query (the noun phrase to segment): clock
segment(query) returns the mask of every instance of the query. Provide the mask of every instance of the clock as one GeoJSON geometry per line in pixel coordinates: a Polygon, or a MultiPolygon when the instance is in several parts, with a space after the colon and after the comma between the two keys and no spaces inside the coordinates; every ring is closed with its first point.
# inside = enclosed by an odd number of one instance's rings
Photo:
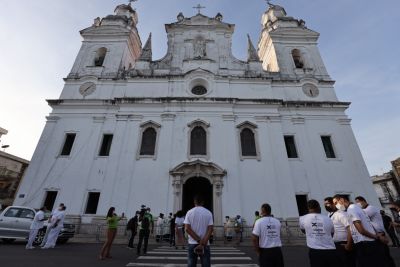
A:
{"type": "Polygon", "coordinates": [[[95,84],[92,82],[87,82],[83,84],[82,84],[79,89],[79,91],[82,96],[86,96],[92,94],[96,89],[96,84],[95,84]]]}
{"type": "Polygon", "coordinates": [[[313,84],[309,83],[307,83],[302,86],[303,93],[310,97],[317,97],[319,95],[319,91],[318,87],[313,84]]]}

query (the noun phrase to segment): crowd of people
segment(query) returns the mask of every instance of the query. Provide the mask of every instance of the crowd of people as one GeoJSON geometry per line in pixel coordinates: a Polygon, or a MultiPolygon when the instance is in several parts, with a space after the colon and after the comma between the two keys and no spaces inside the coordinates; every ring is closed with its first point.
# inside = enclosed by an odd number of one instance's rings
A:
{"type": "MultiPolygon", "coordinates": [[[[361,195],[355,198],[356,203],[352,203],[347,195],[337,195],[325,198],[324,205],[328,215],[321,214],[321,206],[317,200],[308,200],[308,214],[300,217],[299,222],[300,229],[306,236],[306,243],[309,249],[310,267],[375,267],[379,266],[388,267],[396,266],[394,261],[390,254],[388,245],[389,241],[384,230],[393,228],[393,222],[386,217],[378,208],[371,205],[361,195]]],[[[263,204],[261,208],[261,218],[257,219],[252,232],[253,245],[259,257],[260,267],[284,267],[284,258],[281,250],[282,244],[280,235],[282,223],[271,215],[271,205],[263,204]]],[[[392,233],[386,230],[393,241],[393,246],[398,246],[398,240],[395,234],[391,237],[392,233]]]]}
{"type": "MultiPolygon", "coordinates": [[[[350,202],[348,195],[337,195],[324,198],[324,206],[329,215],[322,214],[320,203],[314,199],[307,202],[308,214],[299,217],[299,226],[306,238],[306,243],[309,249],[310,267],[396,267],[388,246],[390,237],[393,247],[400,247],[400,243],[394,228],[400,225],[378,208],[369,204],[365,198],[361,196],[355,197],[355,203],[350,202]]],[[[166,241],[177,249],[188,249],[188,267],[197,266],[197,259],[200,258],[202,267],[210,267],[210,242],[213,232],[213,220],[211,212],[203,207],[204,199],[200,196],[195,196],[194,202],[195,207],[188,211],[186,215],[181,211],[171,214],[165,219],[164,214],[160,213],[156,222],[156,241],[166,241]]],[[[284,267],[284,258],[282,253],[281,228],[281,222],[272,215],[272,207],[266,203],[261,206],[260,212],[256,211],[252,231],[252,242],[259,259],[260,267],[284,267]]],[[[44,222],[48,220],[45,236],[40,246],[44,249],[54,248],[60,231],[64,222],[66,206],[62,203],[46,218],[47,209],[43,207],[36,213],[30,228],[29,238],[25,249],[31,249],[39,230],[43,228],[44,222]]],[[[134,240],[137,234],[139,235],[136,250],[137,255],[147,254],[149,236],[154,233],[154,219],[150,208],[142,205],[140,210],[129,220],[126,226],[130,234],[128,248],[135,249],[134,240]]],[[[114,207],[110,207],[106,216],[107,226],[106,240],[100,251],[99,260],[112,258],[110,253],[112,245],[116,235],[119,221],[125,218],[124,212],[118,217],[114,207]]],[[[241,243],[244,222],[239,214],[235,217],[225,216],[224,231],[225,239],[229,241],[236,239],[237,244],[241,243]]],[[[393,207],[400,213],[400,202],[393,207]]]]}

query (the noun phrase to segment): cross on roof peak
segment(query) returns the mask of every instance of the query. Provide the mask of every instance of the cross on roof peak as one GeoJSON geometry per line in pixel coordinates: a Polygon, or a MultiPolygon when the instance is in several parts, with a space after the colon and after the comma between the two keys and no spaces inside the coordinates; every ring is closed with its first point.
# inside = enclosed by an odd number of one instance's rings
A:
{"type": "Polygon", "coordinates": [[[130,5],[134,2],[139,1],[137,0],[127,0],[129,1],[129,5],[130,5]]]}
{"type": "Polygon", "coordinates": [[[269,7],[274,7],[275,5],[271,3],[271,0],[265,0],[267,3],[269,7]]]}
{"type": "Polygon", "coordinates": [[[198,9],[198,14],[202,13],[201,12],[201,9],[204,9],[205,7],[200,5],[199,3],[196,7],[192,7],[195,9],[198,9]]]}

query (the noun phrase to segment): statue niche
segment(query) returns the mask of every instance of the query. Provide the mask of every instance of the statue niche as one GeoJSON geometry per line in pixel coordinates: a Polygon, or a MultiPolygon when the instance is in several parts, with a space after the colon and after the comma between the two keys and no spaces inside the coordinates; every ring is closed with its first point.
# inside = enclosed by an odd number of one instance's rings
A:
{"type": "Polygon", "coordinates": [[[194,40],[194,59],[201,59],[205,57],[206,57],[206,42],[205,40],[201,38],[198,38],[194,40]]]}

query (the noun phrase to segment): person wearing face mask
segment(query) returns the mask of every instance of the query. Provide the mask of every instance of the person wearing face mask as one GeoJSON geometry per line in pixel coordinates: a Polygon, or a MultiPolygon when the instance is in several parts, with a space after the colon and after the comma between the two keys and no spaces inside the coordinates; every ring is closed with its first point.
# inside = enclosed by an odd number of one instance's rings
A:
{"type": "Polygon", "coordinates": [[[309,258],[311,267],[344,267],[343,263],[338,255],[333,239],[334,231],[334,225],[328,216],[321,214],[321,207],[317,200],[309,200],[307,203],[309,214],[300,217],[299,222],[301,231],[306,234],[306,242],[309,249],[309,258]]]}
{"type": "Polygon", "coordinates": [[[333,223],[335,232],[333,238],[337,251],[338,255],[341,259],[344,264],[343,267],[356,267],[355,259],[355,255],[353,249],[352,242],[353,242],[350,229],[349,217],[346,211],[338,210],[333,203],[333,197],[328,197],[324,199],[324,205],[326,210],[329,214],[329,216],[333,223]]]}
{"type": "Polygon", "coordinates": [[[382,235],[376,233],[368,217],[360,207],[350,202],[348,196],[338,194],[333,197],[333,202],[338,210],[347,210],[350,221],[350,228],[355,246],[356,258],[356,263],[357,267],[372,267],[381,266],[385,259],[382,247],[378,242],[384,242],[382,235]]]}
{"type": "Polygon", "coordinates": [[[382,217],[380,213],[380,210],[376,207],[368,204],[368,203],[365,198],[361,196],[356,196],[355,201],[363,210],[369,218],[373,227],[376,232],[384,237],[385,237],[385,242],[380,242],[377,244],[381,245],[383,250],[384,250],[385,256],[385,266],[391,267],[395,267],[396,266],[392,257],[391,257],[389,248],[387,244],[388,243],[388,239],[386,237],[385,230],[382,217]]]}

